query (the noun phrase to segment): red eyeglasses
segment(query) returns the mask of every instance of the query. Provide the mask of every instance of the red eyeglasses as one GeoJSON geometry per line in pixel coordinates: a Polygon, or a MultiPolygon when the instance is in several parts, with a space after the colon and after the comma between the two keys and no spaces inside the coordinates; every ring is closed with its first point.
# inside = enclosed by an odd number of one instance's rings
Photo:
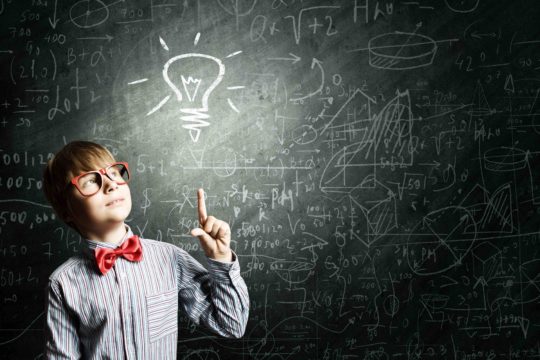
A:
{"type": "Polygon", "coordinates": [[[128,183],[130,178],[130,174],[127,162],[117,162],[100,169],[81,174],[71,179],[71,184],[73,184],[83,196],[91,196],[100,191],[103,185],[103,177],[104,175],[119,185],[122,185],[128,183]]]}

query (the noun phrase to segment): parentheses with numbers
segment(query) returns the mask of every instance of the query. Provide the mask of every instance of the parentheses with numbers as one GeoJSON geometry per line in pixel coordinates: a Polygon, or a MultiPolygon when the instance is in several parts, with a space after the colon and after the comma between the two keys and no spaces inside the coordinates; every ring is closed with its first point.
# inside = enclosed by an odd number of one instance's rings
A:
{"type": "Polygon", "coordinates": [[[15,59],[15,55],[13,55],[13,56],[10,63],[10,77],[14,85],[17,85],[13,72],[13,64],[15,59]]]}
{"type": "Polygon", "coordinates": [[[50,48],[49,51],[51,55],[53,62],[53,73],[52,80],[55,80],[57,71],[57,62],[54,54],[50,48]]]}

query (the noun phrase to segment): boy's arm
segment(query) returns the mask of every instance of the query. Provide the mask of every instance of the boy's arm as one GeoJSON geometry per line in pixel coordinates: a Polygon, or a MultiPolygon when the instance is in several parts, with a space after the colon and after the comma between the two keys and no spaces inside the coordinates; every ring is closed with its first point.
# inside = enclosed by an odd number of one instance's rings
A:
{"type": "Polygon", "coordinates": [[[178,252],[177,263],[179,294],[182,306],[191,320],[198,324],[201,321],[222,336],[240,338],[244,334],[249,314],[249,298],[246,285],[240,274],[240,267],[237,257],[230,248],[231,234],[229,225],[223,221],[207,215],[203,189],[197,189],[199,228],[192,229],[191,236],[197,236],[206,255],[209,267],[209,271],[186,252],[182,250],[178,252]]]}
{"type": "Polygon", "coordinates": [[[49,280],[47,291],[47,298],[45,332],[46,343],[45,344],[45,359],[77,359],[81,358],[79,346],[79,340],[74,322],[65,306],[62,295],[57,283],[49,280]]]}
{"type": "Polygon", "coordinates": [[[240,267],[236,254],[232,253],[235,261],[226,263],[207,258],[209,270],[205,269],[200,263],[185,251],[178,248],[177,253],[177,268],[180,306],[192,321],[197,324],[202,323],[223,337],[238,338],[242,337],[245,331],[249,315],[249,297],[246,285],[240,274],[240,267]]]}

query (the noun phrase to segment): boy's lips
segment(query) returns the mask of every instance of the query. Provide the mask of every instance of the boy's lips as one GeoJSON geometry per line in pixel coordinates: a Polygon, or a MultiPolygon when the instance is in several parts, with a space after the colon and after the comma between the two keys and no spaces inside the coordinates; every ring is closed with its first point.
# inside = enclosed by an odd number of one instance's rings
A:
{"type": "Polygon", "coordinates": [[[110,202],[105,205],[107,206],[115,205],[117,204],[125,200],[123,199],[125,198],[120,198],[113,200],[110,202]]]}

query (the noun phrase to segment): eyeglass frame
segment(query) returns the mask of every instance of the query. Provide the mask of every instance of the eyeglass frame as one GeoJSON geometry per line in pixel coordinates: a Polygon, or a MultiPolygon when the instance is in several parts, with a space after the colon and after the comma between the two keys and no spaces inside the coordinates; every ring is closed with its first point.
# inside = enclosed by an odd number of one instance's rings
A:
{"type": "Polygon", "coordinates": [[[103,187],[104,182],[103,177],[104,175],[110,180],[114,182],[119,185],[125,185],[130,181],[131,177],[131,173],[127,162],[115,162],[110,164],[100,169],[90,171],[80,174],[76,176],[71,179],[70,184],[74,185],[82,196],[89,197],[94,195],[98,193],[103,187]],[[78,179],[83,176],[90,174],[91,173],[98,173],[101,177],[102,180],[100,188],[94,193],[90,195],[84,195],[78,184],[78,179]],[[119,182],[111,178],[108,173],[107,170],[111,167],[118,164],[124,165],[128,174],[128,180],[123,182],[119,182]]]}

